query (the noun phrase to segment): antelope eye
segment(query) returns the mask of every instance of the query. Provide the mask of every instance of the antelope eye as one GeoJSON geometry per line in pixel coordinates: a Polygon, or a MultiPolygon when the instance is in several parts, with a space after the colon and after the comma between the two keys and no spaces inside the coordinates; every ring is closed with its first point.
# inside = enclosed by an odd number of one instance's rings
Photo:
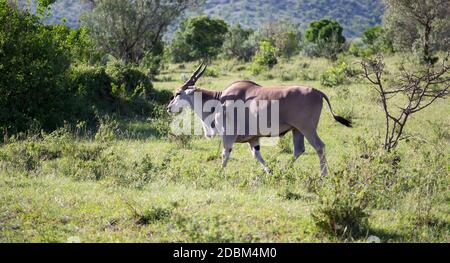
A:
{"type": "Polygon", "coordinates": [[[174,98],[174,96],[172,96],[171,95],[170,100],[173,100],[174,98]]]}

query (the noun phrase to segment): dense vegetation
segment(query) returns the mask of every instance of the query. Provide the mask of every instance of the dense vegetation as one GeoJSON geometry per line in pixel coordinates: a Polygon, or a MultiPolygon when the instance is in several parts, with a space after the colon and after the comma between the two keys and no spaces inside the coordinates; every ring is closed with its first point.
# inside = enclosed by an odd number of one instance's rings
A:
{"type": "MultiPolygon", "coordinates": [[[[448,166],[449,160],[449,106],[446,100],[450,86],[447,40],[449,36],[443,29],[450,8],[433,6],[434,0],[419,0],[417,5],[401,0],[387,0],[386,24],[364,28],[356,41],[345,37],[350,27],[343,20],[319,17],[297,27],[298,15],[288,20],[259,24],[253,28],[202,15],[178,20],[177,16],[192,12],[201,1],[182,0],[173,5],[166,1],[97,0],[94,10],[84,16],[80,28],[44,24],[46,7],[54,0],[41,0],[36,14],[16,8],[12,1],[0,0],[0,203],[0,241],[9,242],[29,241],[52,242],[121,241],[287,242],[323,241],[362,242],[379,238],[381,242],[449,242],[448,166]],[[236,80],[250,79],[264,85],[306,85],[322,90],[330,97],[335,112],[352,121],[355,127],[350,129],[337,125],[328,114],[323,114],[318,131],[326,144],[330,175],[320,178],[317,158],[309,144],[298,161],[292,163],[292,134],[282,137],[275,146],[262,146],[262,152],[273,172],[266,175],[244,145],[236,145],[227,169],[219,169],[219,138],[208,140],[201,137],[172,134],[170,128],[172,118],[165,109],[171,95],[190,75],[200,59],[208,61],[209,67],[196,86],[220,91],[236,80]],[[171,41],[165,38],[172,23],[180,22],[171,41]],[[165,10],[151,18],[146,15],[152,10],[165,10]],[[404,21],[416,23],[416,27],[403,28],[404,21]],[[120,27],[102,26],[110,22],[122,23],[120,27]],[[391,37],[395,31],[402,31],[402,36],[391,37]]],[[[323,12],[352,11],[347,5],[349,1],[295,1],[310,15],[319,9],[323,12]]],[[[290,1],[265,1],[265,15],[271,9],[287,10],[290,1]]],[[[222,0],[219,4],[223,10],[241,8],[222,0]]],[[[242,1],[246,9],[253,10],[253,1],[242,1]]],[[[381,4],[372,2],[366,5],[374,10],[381,4]]],[[[260,19],[250,16],[248,22],[259,23],[260,19]]],[[[184,118],[192,118],[191,112],[184,111],[184,118]]],[[[210,10],[212,1],[207,1],[205,8],[210,10]]]]}
{"type": "Polygon", "coordinates": [[[71,29],[64,25],[50,26],[44,25],[38,16],[25,12],[19,12],[8,5],[7,1],[1,0],[0,5],[0,25],[2,40],[0,44],[1,53],[0,62],[0,85],[1,98],[0,107],[9,111],[2,111],[0,118],[0,129],[6,134],[14,134],[32,129],[49,131],[61,126],[66,122],[72,124],[82,120],[89,125],[99,124],[99,114],[118,114],[126,116],[146,116],[158,107],[158,100],[167,99],[167,95],[152,89],[151,79],[154,73],[151,66],[146,70],[138,65],[128,64],[113,57],[105,57],[103,50],[94,48],[94,41],[89,37],[86,28],[76,29],[71,29]]]}

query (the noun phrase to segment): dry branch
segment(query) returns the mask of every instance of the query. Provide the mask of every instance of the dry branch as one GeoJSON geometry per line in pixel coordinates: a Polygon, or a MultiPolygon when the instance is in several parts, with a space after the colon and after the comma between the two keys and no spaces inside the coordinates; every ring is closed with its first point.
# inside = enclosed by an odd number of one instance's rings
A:
{"type": "Polygon", "coordinates": [[[380,96],[385,116],[385,133],[384,148],[388,151],[396,147],[401,139],[407,121],[411,115],[428,107],[438,99],[444,99],[449,94],[450,82],[450,65],[448,64],[450,53],[448,53],[439,66],[434,66],[430,64],[425,65],[423,69],[414,72],[410,72],[403,67],[401,69],[399,79],[394,83],[387,87],[383,79],[384,70],[385,66],[382,57],[364,60],[361,63],[363,70],[363,75],[373,86],[380,96]],[[396,106],[389,103],[389,100],[398,94],[402,94],[406,99],[404,106],[395,107],[401,111],[395,115],[393,108],[396,106]]]}

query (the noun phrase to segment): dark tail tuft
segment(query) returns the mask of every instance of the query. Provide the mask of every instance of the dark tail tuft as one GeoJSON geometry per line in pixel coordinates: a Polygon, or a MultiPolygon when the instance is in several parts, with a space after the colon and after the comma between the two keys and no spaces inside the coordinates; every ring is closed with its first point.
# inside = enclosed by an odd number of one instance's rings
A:
{"type": "Polygon", "coordinates": [[[334,118],[336,121],[348,127],[352,127],[352,125],[351,121],[344,118],[340,116],[335,115],[334,118]]]}
{"type": "Polygon", "coordinates": [[[329,109],[335,120],[340,123],[346,126],[347,127],[352,127],[352,125],[351,121],[344,118],[340,116],[334,114],[333,110],[332,109],[331,104],[328,98],[324,92],[319,91],[320,93],[327,103],[329,107],[329,109]]]}

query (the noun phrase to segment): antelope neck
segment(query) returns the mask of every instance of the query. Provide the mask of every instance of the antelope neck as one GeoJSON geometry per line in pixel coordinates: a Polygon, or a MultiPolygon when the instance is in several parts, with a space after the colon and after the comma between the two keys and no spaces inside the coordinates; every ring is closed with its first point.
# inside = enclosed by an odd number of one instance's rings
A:
{"type": "Polygon", "coordinates": [[[210,112],[205,112],[203,108],[206,102],[213,100],[217,102],[216,106],[220,104],[220,100],[222,92],[220,91],[215,91],[197,88],[195,92],[200,92],[202,96],[202,107],[201,112],[197,112],[196,108],[194,110],[200,119],[206,132],[208,130],[214,129],[216,126],[214,118],[213,120],[212,118],[211,123],[205,123],[206,118],[207,118],[216,110],[212,108],[210,112]]]}
{"type": "Polygon", "coordinates": [[[220,101],[220,99],[222,92],[220,91],[215,91],[203,89],[197,88],[196,90],[197,92],[201,92],[202,96],[202,102],[204,103],[207,102],[205,101],[214,100],[212,99],[220,101]]]}

